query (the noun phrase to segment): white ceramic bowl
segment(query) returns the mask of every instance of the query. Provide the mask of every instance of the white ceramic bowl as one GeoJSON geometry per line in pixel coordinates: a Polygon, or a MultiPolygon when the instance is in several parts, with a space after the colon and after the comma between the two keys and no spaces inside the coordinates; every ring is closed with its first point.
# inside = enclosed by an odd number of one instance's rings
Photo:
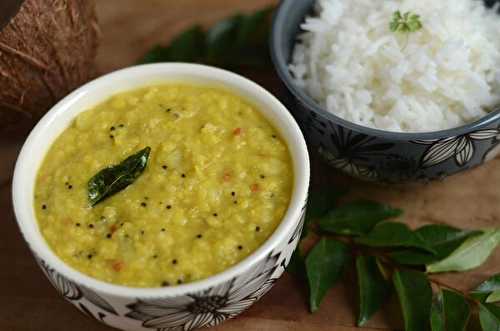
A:
{"type": "Polygon", "coordinates": [[[108,74],[81,87],[62,100],[47,113],[33,130],[26,141],[18,158],[13,179],[13,203],[17,221],[23,235],[38,263],[51,282],[64,297],[81,311],[110,326],[125,330],[189,330],[199,327],[216,325],[239,314],[268,291],[283,272],[297,244],[302,229],[308,191],[310,167],[306,145],[300,129],[285,107],[274,97],[260,86],[236,74],[216,68],[192,64],[168,63],[133,67],[108,74]],[[290,205],[282,221],[274,233],[258,250],[242,261],[224,272],[200,281],[168,288],[135,288],[115,285],[97,280],[81,273],[66,264],[51,251],[41,234],[35,217],[34,204],[34,183],[39,166],[52,143],[79,113],[117,93],[136,88],[172,80],[185,80],[203,84],[224,86],[254,103],[271,123],[277,128],[289,147],[293,162],[295,181],[290,205]]]}

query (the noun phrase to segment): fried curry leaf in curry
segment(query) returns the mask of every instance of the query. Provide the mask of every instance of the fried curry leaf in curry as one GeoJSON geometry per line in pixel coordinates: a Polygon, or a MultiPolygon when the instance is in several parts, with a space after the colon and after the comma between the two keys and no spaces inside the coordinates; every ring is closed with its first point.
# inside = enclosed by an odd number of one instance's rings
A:
{"type": "Polygon", "coordinates": [[[120,163],[120,164],[108,167],[100,171],[88,181],[88,198],[89,202],[92,207],[100,202],[124,189],[130,185],[142,174],[146,167],[151,149],[149,146],[130,156],[120,163]]]}

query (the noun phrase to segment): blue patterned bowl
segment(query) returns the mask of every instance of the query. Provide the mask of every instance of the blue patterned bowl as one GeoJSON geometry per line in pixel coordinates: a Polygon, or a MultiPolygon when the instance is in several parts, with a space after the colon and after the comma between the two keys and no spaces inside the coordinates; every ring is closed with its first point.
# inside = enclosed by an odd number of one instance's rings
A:
{"type": "Polygon", "coordinates": [[[299,240],[303,225],[309,180],[309,162],[306,144],[298,126],[284,106],[272,95],[256,84],[238,75],[216,68],[192,64],[172,63],[164,63],[127,68],[99,78],[79,88],[56,105],[46,114],[33,130],[24,145],[16,163],[13,182],[13,204],[18,225],[36,260],[49,280],[65,299],[85,314],[105,324],[122,330],[133,331],[178,330],[188,331],[200,327],[217,325],[239,314],[263,296],[283,273],[299,240]],[[177,286],[160,288],[134,288],[106,283],[83,274],[63,262],[48,246],[42,235],[35,218],[34,207],[34,184],[38,168],[51,144],[79,113],[117,93],[163,81],[186,81],[224,87],[250,100],[261,110],[263,115],[278,129],[289,147],[295,175],[294,187],[289,207],[279,226],[261,247],[233,267],[209,278],[177,286]]]}
{"type": "Polygon", "coordinates": [[[477,166],[493,158],[500,153],[500,108],[476,122],[455,129],[426,133],[397,133],[368,128],[346,121],[324,110],[300,88],[295,85],[288,67],[296,38],[300,31],[300,25],[311,11],[316,0],[283,0],[275,15],[271,39],[271,55],[277,72],[288,92],[290,110],[299,123],[306,137],[310,150],[318,151],[331,166],[355,177],[366,180],[394,183],[425,181],[443,178],[477,166]]]}

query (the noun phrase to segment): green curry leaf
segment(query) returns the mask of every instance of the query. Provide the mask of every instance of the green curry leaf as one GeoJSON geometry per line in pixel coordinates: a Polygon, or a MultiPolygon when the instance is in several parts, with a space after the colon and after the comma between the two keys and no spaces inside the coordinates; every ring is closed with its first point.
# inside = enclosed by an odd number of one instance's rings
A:
{"type": "Polygon", "coordinates": [[[399,216],[402,214],[402,210],[389,207],[389,206],[372,201],[365,200],[361,200],[346,204],[334,209],[319,220],[319,225],[322,230],[332,233],[344,235],[352,235],[357,236],[366,234],[372,230],[375,225],[387,219],[399,216]]]}
{"type": "Polygon", "coordinates": [[[471,313],[471,309],[467,300],[464,296],[456,292],[444,289],[443,288],[443,292],[444,314],[445,318],[446,330],[452,331],[465,331],[468,324],[471,313]]]}
{"type": "Polygon", "coordinates": [[[393,281],[398,295],[402,310],[405,324],[405,331],[424,331],[429,330],[430,312],[432,301],[432,290],[427,275],[421,272],[415,271],[400,270],[395,272],[393,276],[393,281]]]}
{"type": "Polygon", "coordinates": [[[306,258],[306,268],[310,292],[310,308],[311,312],[317,311],[328,290],[334,286],[341,276],[345,266],[349,262],[351,257],[349,249],[344,243],[331,239],[322,238],[314,247],[306,258]]]}
{"type": "Polygon", "coordinates": [[[311,192],[308,199],[308,203],[306,212],[305,221],[302,233],[301,238],[307,237],[309,230],[310,225],[321,217],[325,215],[328,211],[335,207],[337,200],[341,197],[346,194],[346,190],[339,189],[331,187],[327,187],[320,190],[315,190],[311,192]]]}
{"type": "Polygon", "coordinates": [[[488,259],[500,242],[500,229],[493,229],[486,231],[481,235],[470,238],[461,244],[453,253],[443,260],[431,264],[427,266],[427,271],[430,273],[435,273],[455,271],[466,271],[480,266],[488,259]]]}
{"type": "Polygon", "coordinates": [[[359,305],[360,305],[358,321],[357,322],[358,326],[363,326],[380,308],[384,302],[388,299],[391,292],[391,287],[389,282],[384,277],[378,267],[376,258],[372,256],[359,256],[356,260],[356,267],[359,286],[359,305]]]}
{"type": "Polygon", "coordinates": [[[271,25],[270,19],[272,8],[267,8],[246,15],[240,14],[229,17],[220,21],[206,31],[197,25],[189,28],[174,38],[168,46],[156,46],[143,56],[139,63],[169,62],[173,61],[203,63],[228,68],[233,68],[241,66],[268,67],[271,63],[269,54],[268,41],[271,25]]]}
{"type": "Polygon", "coordinates": [[[417,234],[409,229],[405,224],[392,222],[386,222],[378,225],[367,235],[355,239],[356,242],[363,245],[374,247],[400,247],[415,248],[423,250],[433,254],[435,253],[434,249],[417,234]]]}
{"type": "Polygon", "coordinates": [[[487,304],[480,304],[480,309],[479,313],[481,328],[482,326],[483,331],[500,331],[500,307],[491,304],[485,303],[487,304]]]}
{"type": "Polygon", "coordinates": [[[169,61],[178,62],[178,61],[191,62],[196,62],[204,56],[204,32],[200,26],[194,26],[184,32],[172,41],[170,47],[168,47],[168,53],[169,61]]]}
{"type": "Polygon", "coordinates": [[[94,206],[105,199],[121,191],[130,185],[142,174],[146,167],[151,149],[150,147],[147,147],[133,155],[130,156],[120,163],[120,164],[108,167],[100,171],[88,181],[88,199],[91,206],[94,206]]]}
{"type": "Polygon", "coordinates": [[[304,257],[300,249],[300,247],[297,247],[297,248],[294,252],[291,257],[288,265],[286,269],[286,271],[301,280],[306,279],[307,277],[304,257]]]}
{"type": "Polygon", "coordinates": [[[346,190],[329,187],[318,190],[311,191],[309,196],[307,209],[306,214],[306,218],[310,220],[313,219],[318,219],[324,216],[329,210],[333,210],[339,198],[346,194],[346,190]]]}
{"type": "Polygon", "coordinates": [[[231,58],[233,50],[234,41],[237,39],[239,26],[242,19],[242,15],[237,15],[221,21],[220,21],[208,31],[206,36],[207,56],[208,61],[214,63],[220,62],[225,63],[232,60],[231,58]]]}
{"type": "Polygon", "coordinates": [[[172,40],[168,47],[156,46],[147,53],[139,62],[142,64],[146,63],[167,62],[197,62],[205,56],[205,33],[200,26],[196,25],[184,31],[172,40]]]}
{"type": "Polygon", "coordinates": [[[168,48],[163,47],[158,45],[156,45],[145,54],[137,63],[140,64],[155,63],[165,61],[169,58],[168,52],[168,48]]]}
{"type": "Polygon", "coordinates": [[[269,18],[272,14],[273,8],[269,7],[258,11],[250,15],[242,15],[240,26],[237,37],[236,42],[237,47],[241,48],[259,46],[257,45],[262,45],[263,42],[267,42],[269,30],[269,18]]]}
{"type": "Polygon", "coordinates": [[[436,254],[429,254],[424,252],[413,250],[405,250],[391,253],[391,257],[395,262],[406,265],[424,265],[439,261],[447,257],[463,243],[467,239],[483,233],[480,231],[476,231],[462,230],[445,225],[434,224],[423,226],[415,231],[421,238],[429,244],[431,248],[435,250],[436,254]]]}
{"type": "Polygon", "coordinates": [[[432,331],[465,331],[469,322],[471,315],[471,308],[466,298],[462,295],[456,292],[445,289],[439,291],[433,301],[431,309],[431,327],[432,331]]]}
{"type": "Polygon", "coordinates": [[[443,294],[440,290],[435,296],[432,303],[431,308],[431,315],[430,319],[431,325],[431,331],[446,331],[445,319],[445,315],[443,299],[443,294]]]}

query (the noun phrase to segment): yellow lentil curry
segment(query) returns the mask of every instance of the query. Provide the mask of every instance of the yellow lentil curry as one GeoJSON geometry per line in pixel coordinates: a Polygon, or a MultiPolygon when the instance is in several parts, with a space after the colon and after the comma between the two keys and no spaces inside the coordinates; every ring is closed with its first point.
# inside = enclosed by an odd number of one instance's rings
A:
{"type": "Polygon", "coordinates": [[[52,250],[69,265],[84,273],[103,281],[134,287],[151,287],[170,286],[202,279],[220,272],[240,261],[259,247],[276,229],[287,209],[293,184],[293,171],[287,146],[273,127],[252,105],[230,92],[220,89],[184,84],[166,84],[132,91],[117,95],[92,109],[81,113],[52,145],[38,173],[35,192],[35,209],[41,231],[52,250]],[[145,169],[130,185],[92,206],[89,202],[89,180],[102,170],[114,166],[147,147],[151,148],[145,169]]]}

